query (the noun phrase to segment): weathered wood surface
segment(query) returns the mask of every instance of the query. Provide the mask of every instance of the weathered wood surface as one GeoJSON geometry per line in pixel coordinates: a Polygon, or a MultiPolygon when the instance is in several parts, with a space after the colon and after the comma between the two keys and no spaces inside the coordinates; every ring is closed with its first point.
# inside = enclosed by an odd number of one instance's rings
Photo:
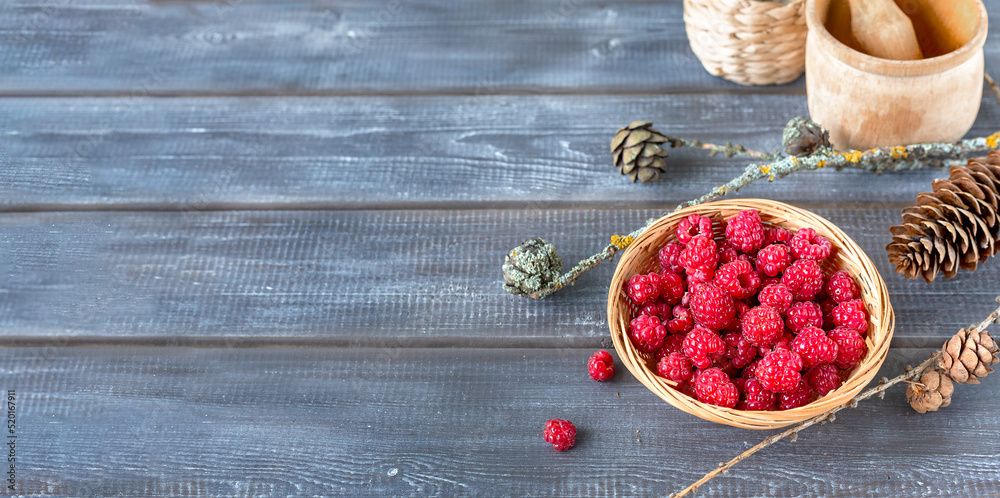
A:
{"type": "MultiPolygon", "coordinates": [[[[668,406],[623,370],[607,383],[596,383],[586,375],[585,361],[590,349],[224,349],[144,348],[8,348],[0,350],[0,388],[17,390],[20,493],[79,496],[226,495],[361,495],[370,496],[485,495],[662,495],[677,491],[715,466],[760,441],[771,432],[737,429],[707,422],[668,406]],[[541,439],[545,419],[570,418],[579,428],[577,447],[559,454],[541,439]]],[[[1000,490],[999,449],[991,443],[1000,422],[993,400],[1000,395],[999,383],[989,381],[979,386],[958,386],[952,406],[923,416],[906,406],[902,387],[838,415],[836,422],[807,430],[795,443],[783,442],[756,455],[704,487],[698,496],[993,496],[1000,490]]],[[[925,358],[930,349],[894,349],[880,375],[894,375],[925,358]]]]}
{"type": "MultiPolygon", "coordinates": [[[[10,345],[41,340],[45,343],[236,344],[243,343],[358,346],[379,346],[390,340],[400,345],[490,347],[596,347],[608,338],[605,317],[607,286],[615,266],[607,262],[583,277],[577,285],[540,302],[508,295],[500,289],[502,255],[529,237],[540,236],[556,244],[568,265],[598,249],[615,233],[627,233],[661,210],[576,210],[124,212],[10,213],[0,215],[0,269],[7,278],[0,282],[0,340],[10,345]]],[[[899,218],[897,209],[816,209],[843,229],[870,254],[888,284],[897,317],[896,346],[935,346],[976,317],[988,312],[996,295],[1000,261],[988,261],[980,270],[929,286],[921,281],[907,281],[893,271],[882,249],[889,239],[888,226],[899,218]]]]}

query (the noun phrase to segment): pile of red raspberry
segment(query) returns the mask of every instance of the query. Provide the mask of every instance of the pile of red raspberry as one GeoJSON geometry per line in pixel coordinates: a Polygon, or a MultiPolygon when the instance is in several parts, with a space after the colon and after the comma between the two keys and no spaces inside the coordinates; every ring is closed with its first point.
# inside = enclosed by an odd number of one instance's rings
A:
{"type": "Polygon", "coordinates": [[[794,231],[763,225],[757,210],[745,210],[723,223],[717,234],[713,220],[694,213],[678,223],[675,234],[676,241],[668,243],[658,252],[661,271],[631,277],[625,291],[638,312],[630,321],[629,334],[634,347],[653,356],[658,374],[677,383],[676,389],[708,404],[753,411],[784,410],[803,406],[839,387],[867,353],[868,313],[862,301],[858,284],[848,272],[823,273],[822,262],[834,252],[831,242],[810,227],[794,231]]]}

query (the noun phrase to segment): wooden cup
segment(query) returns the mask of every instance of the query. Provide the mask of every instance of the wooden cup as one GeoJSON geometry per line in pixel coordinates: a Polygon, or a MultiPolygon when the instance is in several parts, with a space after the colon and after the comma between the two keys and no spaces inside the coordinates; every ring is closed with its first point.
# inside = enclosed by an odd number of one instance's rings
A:
{"type": "Polygon", "coordinates": [[[809,32],[806,47],[806,86],[811,119],[829,129],[833,146],[839,149],[864,149],[929,142],[949,142],[958,140],[970,129],[977,116],[982,96],[984,64],[983,48],[987,32],[987,13],[980,0],[898,0],[897,4],[914,20],[923,45],[933,45],[942,55],[914,61],[897,61],[873,57],[852,48],[832,35],[825,25],[833,4],[844,0],[807,0],[806,17],[809,32]]]}

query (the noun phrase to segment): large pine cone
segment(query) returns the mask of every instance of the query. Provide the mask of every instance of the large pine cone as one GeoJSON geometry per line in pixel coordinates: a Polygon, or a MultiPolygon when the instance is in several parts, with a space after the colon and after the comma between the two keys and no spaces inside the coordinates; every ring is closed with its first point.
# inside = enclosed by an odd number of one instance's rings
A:
{"type": "Polygon", "coordinates": [[[942,348],[943,355],[937,364],[955,381],[960,383],[979,384],[978,378],[981,378],[994,371],[989,367],[1000,361],[998,354],[999,348],[988,332],[970,331],[963,329],[948,340],[942,348]]]}
{"type": "Polygon", "coordinates": [[[950,404],[954,386],[950,378],[944,373],[932,368],[925,371],[921,376],[919,383],[910,384],[906,392],[907,400],[913,409],[920,413],[925,413],[929,411],[936,411],[941,407],[946,407],[950,404]]]}
{"type": "Polygon", "coordinates": [[[893,238],[887,249],[890,261],[895,265],[898,272],[909,278],[921,277],[931,283],[940,271],[947,278],[955,277],[959,269],[972,270],[997,252],[1000,233],[1000,153],[992,150],[986,158],[970,159],[966,166],[955,166],[950,168],[950,178],[935,180],[932,185],[933,192],[918,194],[916,205],[903,209],[903,224],[891,227],[893,238]]]}
{"type": "Polygon", "coordinates": [[[655,182],[666,169],[666,163],[667,151],[660,146],[670,140],[652,127],[653,123],[646,121],[634,121],[627,126],[620,128],[611,142],[611,149],[614,164],[622,175],[628,175],[634,183],[637,179],[645,183],[655,182]]]}

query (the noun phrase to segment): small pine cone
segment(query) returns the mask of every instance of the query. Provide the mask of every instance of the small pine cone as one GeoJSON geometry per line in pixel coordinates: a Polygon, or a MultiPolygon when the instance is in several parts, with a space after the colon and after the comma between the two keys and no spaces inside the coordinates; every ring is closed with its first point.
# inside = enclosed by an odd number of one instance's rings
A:
{"type": "Polygon", "coordinates": [[[632,182],[638,180],[644,183],[656,182],[665,171],[667,151],[662,148],[662,144],[669,142],[669,138],[652,128],[653,123],[646,121],[635,121],[619,129],[611,142],[611,149],[614,164],[622,175],[628,175],[632,182]]]}
{"type": "Polygon", "coordinates": [[[548,286],[554,280],[561,275],[563,263],[554,246],[539,238],[527,240],[506,255],[502,269],[505,281],[503,289],[512,294],[526,294],[531,295],[548,286]]]}
{"type": "Polygon", "coordinates": [[[786,154],[797,157],[805,156],[810,154],[821,148],[831,147],[829,136],[829,132],[817,123],[802,117],[796,117],[788,122],[783,132],[782,142],[785,147],[786,154]]]}
{"type": "Polygon", "coordinates": [[[954,386],[948,375],[934,368],[925,371],[921,376],[919,383],[910,384],[906,392],[907,400],[915,411],[922,414],[931,411],[936,411],[941,407],[946,407],[950,404],[954,386]]]}
{"type": "Polygon", "coordinates": [[[998,353],[1000,349],[988,332],[962,329],[948,340],[942,348],[943,354],[937,365],[942,369],[956,382],[974,384],[978,384],[981,378],[994,371],[989,367],[999,362],[998,353]]]}

